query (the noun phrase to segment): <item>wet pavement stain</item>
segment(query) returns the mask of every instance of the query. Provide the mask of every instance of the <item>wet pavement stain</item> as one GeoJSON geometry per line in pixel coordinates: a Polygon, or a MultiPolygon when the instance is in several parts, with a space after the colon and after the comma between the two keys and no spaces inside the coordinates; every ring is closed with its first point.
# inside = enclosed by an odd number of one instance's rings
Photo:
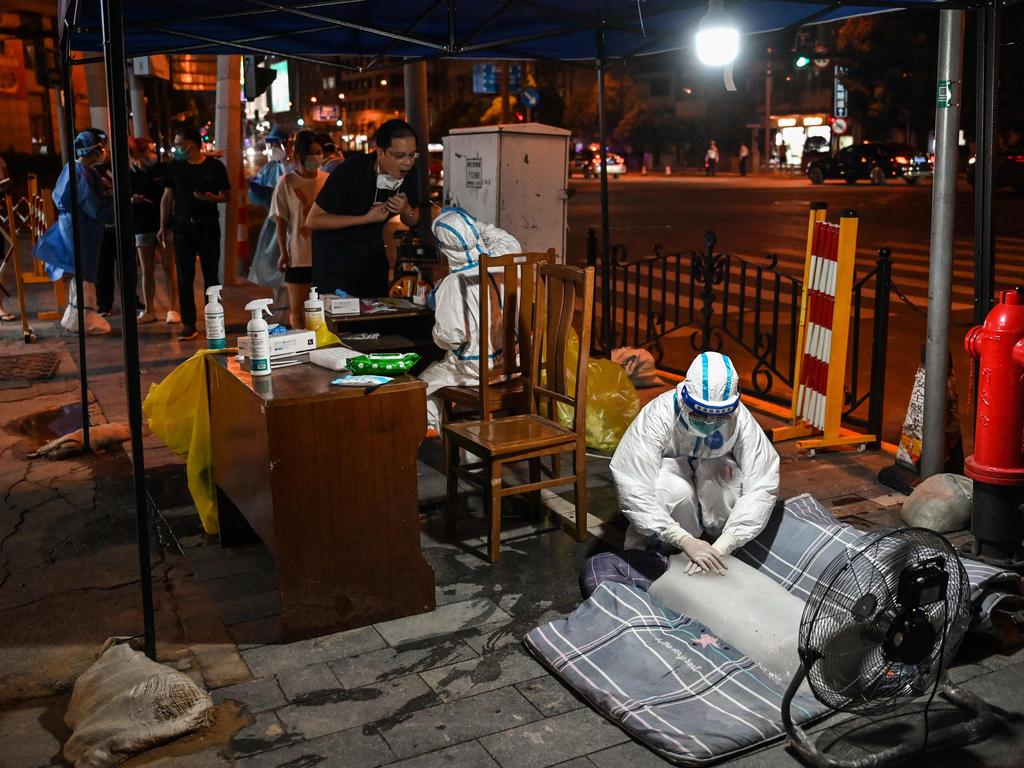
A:
{"type": "MultiPolygon", "coordinates": [[[[253,723],[255,718],[242,710],[242,706],[234,702],[225,702],[214,708],[214,718],[212,724],[200,729],[194,733],[137,755],[120,764],[121,768],[139,768],[162,760],[192,755],[220,745],[228,750],[233,736],[253,723]]],[[[226,751],[221,749],[220,754],[226,756],[226,751]]]]}
{"type": "Polygon", "coordinates": [[[364,687],[347,690],[335,689],[314,690],[295,698],[291,703],[297,706],[316,706],[353,701],[368,701],[376,699],[382,696],[384,691],[374,688],[364,687]]]}

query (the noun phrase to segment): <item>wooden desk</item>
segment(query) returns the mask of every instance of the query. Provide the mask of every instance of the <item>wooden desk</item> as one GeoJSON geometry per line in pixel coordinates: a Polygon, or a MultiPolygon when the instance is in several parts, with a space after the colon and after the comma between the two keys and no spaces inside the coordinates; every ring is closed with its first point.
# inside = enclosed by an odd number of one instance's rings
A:
{"type": "Polygon", "coordinates": [[[418,375],[430,362],[442,359],[445,352],[438,348],[433,339],[434,313],[429,309],[417,308],[356,315],[324,315],[329,329],[343,340],[346,345],[363,352],[390,351],[416,351],[422,360],[411,372],[418,375]],[[383,337],[376,343],[363,341],[349,341],[344,338],[345,333],[379,332],[383,337]],[[396,343],[403,338],[407,343],[396,343]]]}
{"type": "Polygon", "coordinates": [[[394,382],[369,393],[329,385],[339,374],[309,364],[277,369],[268,377],[252,377],[231,358],[207,357],[214,481],[217,486],[222,545],[237,543],[255,531],[276,557],[284,639],[292,641],[431,610],[435,607],[434,574],[420,550],[416,460],[417,449],[425,432],[425,383],[409,379],[394,382]]]}

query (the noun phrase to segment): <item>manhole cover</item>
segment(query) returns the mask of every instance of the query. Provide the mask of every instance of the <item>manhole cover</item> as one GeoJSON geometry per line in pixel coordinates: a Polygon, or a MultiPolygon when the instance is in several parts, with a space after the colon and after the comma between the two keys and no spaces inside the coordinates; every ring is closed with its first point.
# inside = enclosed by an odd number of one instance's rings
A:
{"type": "Polygon", "coordinates": [[[0,380],[23,379],[48,379],[53,377],[56,372],[60,362],[60,355],[56,352],[40,352],[36,353],[18,355],[0,356],[0,380]]]}

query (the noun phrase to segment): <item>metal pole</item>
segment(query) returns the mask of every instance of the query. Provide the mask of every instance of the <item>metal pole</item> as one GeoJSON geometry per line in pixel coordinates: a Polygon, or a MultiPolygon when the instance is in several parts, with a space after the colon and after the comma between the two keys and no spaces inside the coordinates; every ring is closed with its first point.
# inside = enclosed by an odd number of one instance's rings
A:
{"type": "Polygon", "coordinates": [[[974,322],[981,325],[994,302],[995,292],[995,245],[993,211],[995,144],[996,140],[1000,26],[1000,3],[994,2],[976,9],[977,32],[976,159],[974,170],[976,271],[974,289],[974,322]]]}
{"type": "Polygon", "coordinates": [[[429,178],[429,157],[428,153],[429,135],[429,118],[427,94],[427,61],[404,64],[405,109],[407,121],[413,126],[419,138],[417,168],[419,188],[420,209],[421,213],[418,227],[424,242],[431,242],[430,233],[429,178]]]}
{"type": "MultiPolygon", "coordinates": [[[[215,138],[216,146],[224,153],[223,158],[230,180],[240,179],[242,175],[241,160],[242,137],[241,132],[241,87],[239,75],[241,64],[241,57],[237,55],[218,55],[217,68],[215,138]]],[[[220,214],[223,258],[220,263],[220,280],[222,285],[233,285],[237,283],[238,210],[247,190],[232,188],[227,204],[221,207],[220,214]]]]}
{"type": "Polygon", "coordinates": [[[137,321],[135,312],[137,275],[133,236],[131,230],[131,194],[129,176],[127,101],[123,75],[125,68],[122,0],[101,0],[103,46],[107,77],[107,93],[111,123],[110,147],[114,184],[114,203],[118,274],[123,322],[123,344],[125,363],[125,385],[127,394],[136,513],[146,655],[153,660],[156,656],[147,497],[143,451],[140,370],[137,321]]]}
{"type": "Polygon", "coordinates": [[[82,415],[83,445],[86,451],[90,450],[90,428],[87,361],[83,293],[83,280],[81,272],[81,241],[79,221],[80,216],[77,181],[77,166],[74,149],[75,123],[75,107],[71,71],[71,59],[70,44],[65,28],[61,48],[61,62],[64,138],[63,152],[67,159],[70,211],[72,227],[72,246],[75,268],[73,277],[76,295],[80,381],[80,406],[82,415]]]}
{"type": "Polygon", "coordinates": [[[870,376],[870,392],[868,422],[868,429],[876,438],[874,443],[876,447],[881,444],[884,419],[884,396],[887,355],[887,344],[890,298],[891,272],[891,250],[887,247],[879,250],[876,268],[874,311],[872,341],[872,358],[870,376]]]}
{"type": "Polygon", "coordinates": [[[762,163],[766,173],[769,168],[769,164],[771,145],[771,121],[772,99],[772,88],[773,82],[771,57],[773,52],[773,48],[767,48],[767,55],[765,77],[765,106],[764,121],[763,154],[762,163]]]}
{"type": "Polygon", "coordinates": [[[941,471],[944,461],[945,443],[946,392],[949,367],[949,325],[954,236],[955,197],[964,36],[964,11],[942,10],[940,14],[937,97],[935,131],[935,172],[933,185],[926,356],[925,365],[925,394],[921,460],[921,477],[926,478],[941,471]]]}
{"type": "Polygon", "coordinates": [[[610,260],[611,256],[607,164],[607,135],[605,94],[605,30],[603,26],[596,31],[598,103],[598,118],[599,128],[601,239],[602,285],[602,345],[608,347],[611,339],[612,319],[608,311],[610,304],[610,260]]]}

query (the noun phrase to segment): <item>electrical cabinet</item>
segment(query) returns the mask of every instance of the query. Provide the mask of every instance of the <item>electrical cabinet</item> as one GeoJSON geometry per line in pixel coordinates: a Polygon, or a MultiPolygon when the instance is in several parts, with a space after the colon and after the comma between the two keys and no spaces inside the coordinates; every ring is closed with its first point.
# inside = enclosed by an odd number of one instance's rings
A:
{"type": "Polygon", "coordinates": [[[525,252],[537,252],[555,248],[560,262],[565,262],[567,218],[567,195],[569,131],[536,123],[455,129],[443,139],[444,185],[444,205],[458,205],[476,217],[508,231],[520,241],[525,252]]]}

